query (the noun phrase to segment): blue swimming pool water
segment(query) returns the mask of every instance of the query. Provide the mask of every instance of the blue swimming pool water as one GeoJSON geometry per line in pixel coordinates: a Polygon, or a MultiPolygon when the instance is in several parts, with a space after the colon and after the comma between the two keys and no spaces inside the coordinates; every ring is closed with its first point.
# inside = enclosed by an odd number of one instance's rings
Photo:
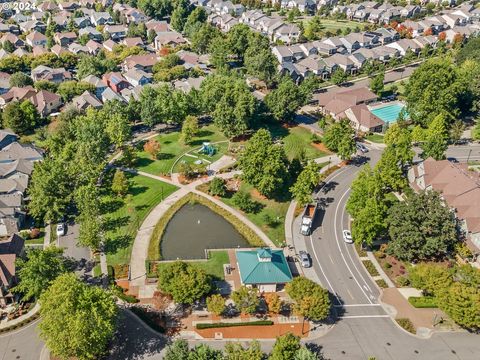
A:
{"type": "Polygon", "coordinates": [[[383,121],[387,123],[391,123],[395,122],[398,118],[399,113],[401,112],[404,107],[404,105],[399,103],[393,103],[395,104],[386,105],[382,107],[376,108],[371,110],[371,113],[383,120],[383,121]]]}

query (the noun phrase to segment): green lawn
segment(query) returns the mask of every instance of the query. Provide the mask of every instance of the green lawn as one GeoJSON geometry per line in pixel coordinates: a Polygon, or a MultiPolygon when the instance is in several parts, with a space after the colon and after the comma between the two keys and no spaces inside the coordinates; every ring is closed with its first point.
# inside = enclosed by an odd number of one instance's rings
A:
{"type": "Polygon", "coordinates": [[[268,124],[267,127],[274,139],[279,139],[283,142],[286,153],[289,159],[298,158],[303,151],[307,159],[312,159],[328,155],[328,153],[322,151],[315,147],[314,146],[312,140],[312,133],[306,129],[298,126],[290,128],[285,128],[276,123],[268,124]]]}
{"type": "Polygon", "coordinates": [[[365,138],[370,141],[376,143],[384,143],[384,136],[379,134],[374,133],[374,134],[367,135],[365,138]]]}
{"type": "MultiPolygon", "coordinates": [[[[285,241],[285,217],[290,203],[290,199],[286,199],[282,201],[278,200],[278,201],[271,199],[260,199],[254,196],[254,200],[260,202],[262,206],[261,210],[257,213],[244,213],[246,217],[263,230],[268,237],[278,246],[282,246],[285,241]]],[[[247,192],[251,192],[253,188],[250,184],[242,183],[240,190],[247,192]]],[[[221,199],[230,206],[239,210],[233,203],[232,199],[228,197],[225,197],[221,199]]]]}
{"type": "MultiPolygon", "coordinates": [[[[363,30],[363,24],[358,22],[346,20],[323,19],[321,19],[321,20],[321,24],[324,26],[323,33],[325,33],[328,31],[332,33],[336,33],[337,30],[340,29],[342,30],[347,28],[348,26],[352,31],[357,27],[358,27],[363,30]]],[[[305,20],[303,25],[307,25],[305,24],[310,20],[305,20]]]]}
{"type": "Polygon", "coordinates": [[[126,174],[130,182],[129,193],[131,197],[120,198],[111,193],[110,187],[112,174],[111,173],[105,178],[102,197],[102,209],[107,228],[105,236],[106,241],[105,250],[107,254],[107,260],[109,265],[122,264],[130,262],[131,248],[138,229],[145,218],[152,209],[165,198],[175,191],[178,187],[153,179],[139,175],[126,174]]]}
{"type": "MultiPolygon", "coordinates": [[[[223,264],[229,264],[229,259],[227,251],[210,251],[210,258],[206,261],[196,261],[188,262],[196,265],[204,270],[207,274],[211,275],[217,279],[224,279],[223,264]]],[[[161,271],[161,269],[172,263],[170,262],[161,262],[156,265],[157,269],[161,271]]]]}
{"type": "MultiPolygon", "coordinates": [[[[208,125],[200,129],[198,136],[194,138],[190,144],[186,145],[180,141],[180,132],[174,132],[166,134],[161,134],[156,137],[161,146],[160,153],[157,160],[152,160],[150,156],[140,148],[138,152],[137,169],[146,172],[156,175],[168,174],[176,160],[186,152],[200,148],[203,142],[215,142],[228,140],[218,130],[214,125],[208,125]]],[[[222,156],[227,150],[227,143],[216,145],[218,152],[212,157],[205,156],[206,159],[213,162],[222,156]]],[[[194,162],[196,159],[184,156],[185,161],[194,162]]],[[[196,150],[192,154],[197,155],[196,150]]]]}

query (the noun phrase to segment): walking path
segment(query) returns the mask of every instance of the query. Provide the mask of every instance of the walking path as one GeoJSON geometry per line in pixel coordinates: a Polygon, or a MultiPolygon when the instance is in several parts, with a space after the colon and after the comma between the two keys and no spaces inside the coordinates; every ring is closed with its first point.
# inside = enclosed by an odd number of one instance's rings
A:
{"type": "MultiPolygon", "coordinates": [[[[262,240],[268,247],[276,247],[273,243],[265,234],[262,230],[241,213],[217,199],[207,194],[196,189],[197,186],[210,181],[216,176],[225,179],[231,178],[242,173],[239,171],[234,171],[206,177],[195,181],[187,185],[181,184],[178,180],[178,176],[172,176],[172,180],[162,177],[143,172],[137,172],[132,169],[123,169],[124,171],[135,172],[140,175],[145,176],[177,186],[180,188],[157,205],[148,215],[141,225],[138,231],[133,244],[130,265],[130,286],[138,286],[141,293],[141,287],[145,287],[146,273],[146,263],[149,243],[154,229],[159,220],[172,205],[190,192],[204,197],[219,206],[233,214],[253,230],[262,240]]],[[[213,164],[214,168],[223,168],[233,163],[233,158],[223,157],[213,164]],[[215,165],[218,161],[219,165],[215,165]]]]}

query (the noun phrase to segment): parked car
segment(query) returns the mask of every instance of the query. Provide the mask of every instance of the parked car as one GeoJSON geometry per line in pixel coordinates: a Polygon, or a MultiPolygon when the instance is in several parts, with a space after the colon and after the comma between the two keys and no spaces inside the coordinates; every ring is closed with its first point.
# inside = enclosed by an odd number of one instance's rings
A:
{"type": "Polygon", "coordinates": [[[353,243],[353,239],[350,231],[345,229],[344,231],[343,229],[343,238],[345,242],[350,244],[353,243]]]}
{"type": "Polygon", "coordinates": [[[302,250],[302,251],[299,252],[299,256],[302,267],[307,268],[311,267],[312,263],[311,264],[311,259],[308,253],[307,252],[302,250]]]}
{"type": "Polygon", "coordinates": [[[66,228],[64,223],[58,223],[57,226],[56,231],[57,237],[64,236],[66,233],[66,228]]]}
{"type": "Polygon", "coordinates": [[[356,146],[357,150],[358,150],[363,153],[367,153],[369,151],[367,147],[364,145],[360,143],[356,143],[356,146]]]}

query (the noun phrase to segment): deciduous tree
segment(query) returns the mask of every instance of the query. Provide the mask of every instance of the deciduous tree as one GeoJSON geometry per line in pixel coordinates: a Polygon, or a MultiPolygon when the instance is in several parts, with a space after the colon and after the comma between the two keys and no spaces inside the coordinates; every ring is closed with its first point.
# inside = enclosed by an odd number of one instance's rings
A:
{"type": "Polygon", "coordinates": [[[47,290],[41,295],[40,299],[42,320],[38,326],[40,332],[40,336],[46,343],[53,355],[63,358],[70,358],[74,357],[83,360],[98,359],[104,352],[115,331],[115,323],[118,310],[112,295],[99,287],[86,285],[73,274],[63,274],[57,278],[47,290]]]}
{"type": "Polygon", "coordinates": [[[247,288],[246,286],[242,286],[237,290],[232,293],[232,298],[238,310],[245,314],[254,314],[256,311],[259,304],[258,290],[255,288],[247,288]]]}
{"type": "Polygon", "coordinates": [[[171,295],[175,302],[183,304],[192,304],[207,294],[211,291],[211,283],[207,274],[201,269],[191,264],[185,262],[177,261],[161,269],[159,273],[159,280],[158,285],[159,289],[171,295]]]}
{"type": "Polygon", "coordinates": [[[119,196],[124,196],[128,192],[129,184],[128,180],[123,171],[117,168],[114,174],[111,187],[113,192],[114,192],[119,196]]]}
{"type": "Polygon", "coordinates": [[[302,171],[299,175],[294,185],[289,189],[299,204],[303,206],[312,201],[312,193],[314,189],[318,184],[322,177],[320,173],[321,166],[313,161],[310,161],[307,165],[302,171]]]}
{"type": "Polygon", "coordinates": [[[51,245],[45,249],[28,248],[25,258],[19,258],[16,262],[17,274],[19,281],[18,285],[14,287],[14,292],[18,292],[22,295],[22,299],[26,301],[32,299],[39,299],[40,295],[44,292],[57,277],[67,271],[67,261],[63,256],[63,250],[51,245]]]}
{"type": "Polygon", "coordinates": [[[207,307],[208,311],[214,314],[219,316],[222,315],[225,310],[225,299],[219,294],[214,294],[207,298],[207,307]]]}
{"type": "Polygon", "coordinates": [[[300,315],[315,321],[320,321],[325,319],[328,315],[330,311],[330,301],[328,291],[312,281],[304,277],[297,277],[287,284],[285,289],[287,293],[296,303],[294,307],[295,312],[300,315]]]}
{"type": "Polygon", "coordinates": [[[294,359],[297,352],[301,347],[300,342],[300,338],[296,336],[291,333],[288,333],[277,338],[269,358],[271,360],[277,360],[294,359]]]}
{"type": "Polygon", "coordinates": [[[426,158],[431,157],[437,160],[441,160],[445,158],[445,153],[448,147],[448,139],[449,137],[446,122],[445,116],[443,114],[439,114],[430,123],[426,132],[425,141],[422,145],[422,151],[423,149],[422,157],[426,158]]]}
{"type": "Polygon", "coordinates": [[[152,159],[156,159],[157,157],[160,152],[161,146],[160,148],[160,143],[155,139],[150,139],[145,143],[143,148],[145,152],[146,152],[150,155],[152,159]]]}

